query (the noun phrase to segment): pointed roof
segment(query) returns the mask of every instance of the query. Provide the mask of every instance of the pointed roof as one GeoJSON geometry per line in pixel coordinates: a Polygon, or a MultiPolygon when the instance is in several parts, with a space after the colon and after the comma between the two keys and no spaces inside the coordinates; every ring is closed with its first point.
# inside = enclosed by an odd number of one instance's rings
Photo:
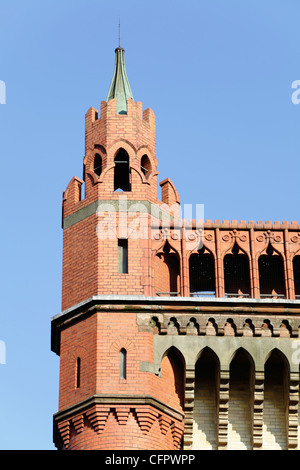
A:
{"type": "Polygon", "coordinates": [[[125,66],[124,49],[119,46],[119,47],[115,49],[115,65],[114,72],[107,98],[107,102],[112,99],[117,98],[117,114],[127,114],[127,98],[133,99],[133,96],[131,90],[126,72],[125,66]]]}

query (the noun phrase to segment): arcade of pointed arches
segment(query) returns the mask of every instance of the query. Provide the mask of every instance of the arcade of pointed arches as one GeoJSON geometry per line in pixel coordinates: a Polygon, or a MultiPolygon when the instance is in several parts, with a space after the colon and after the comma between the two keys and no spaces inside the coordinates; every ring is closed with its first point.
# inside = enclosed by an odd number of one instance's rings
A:
{"type": "MultiPolygon", "coordinates": [[[[215,350],[207,346],[201,349],[196,358],[194,369],[191,374],[191,364],[187,376],[184,354],[174,344],[163,353],[161,363],[163,368],[164,358],[168,358],[171,364],[176,364],[174,382],[189,384],[176,389],[182,409],[187,402],[189,413],[186,419],[193,423],[185,426],[184,448],[196,450],[216,450],[222,448],[234,450],[251,450],[256,447],[265,450],[282,450],[299,447],[298,437],[290,439],[291,430],[290,407],[290,393],[295,385],[290,379],[290,363],[285,354],[277,347],[271,348],[266,355],[262,371],[257,375],[255,361],[251,354],[244,347],[239,347],[232,353],[228,367],[228,371],[222,371],[221,359],[215,350]],[[191,405],[191,394],[194,398],[191,405]],[[181,363],[181,369],[177,366],[181,363]]],[[[298,396],[294,404],[298,403],[298,396]]]]}
{"type": "MultiPolygon", "coordinates": [[[[292,266],[290,270],[294,293],[292,298],[287,285],[287,277],[286,261],[283,255],[269,242],[266,249],[257,257],[259,295],[254,295],[253,278],[254,280],[253,265],[248,254],[235,242],[230,250],[224,255],[219,264],[215,254],[205,246],[197,251],[193,251],[187,256],[189,289],[189,295],[193,297],[200,297],[207,296],[233,298],[251,298],[258,297],[262,299],[284,299],[291,298],[300,299],[300,251],[296,252],[292,258],[292,266]],[[219,288],[222,280],[223,289],[219,288]],[[222,296],[219,294],[223,290],[222,296]]],[[[181,268],[182,260],[177,250],[172,247],[167,240],[164,245],[155,255],[155,287],[156,295],[168,295],[173,296],[182,295],[181,268]]]]}

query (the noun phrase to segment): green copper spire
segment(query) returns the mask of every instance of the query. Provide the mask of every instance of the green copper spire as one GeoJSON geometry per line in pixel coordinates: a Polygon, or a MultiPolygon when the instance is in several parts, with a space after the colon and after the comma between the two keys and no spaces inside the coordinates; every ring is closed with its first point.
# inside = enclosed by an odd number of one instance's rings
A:
{"type": "Polygon", "coordinates": [[[126,72],[125,66],[124,49],[120,47],[120,42],[119,47],[115,49],[115,65],[114,72],[107,98],[107,102],[112,99],[117,98],[117,114],[127,114],[127,98],[133,99],[133,96],[131,90],[126,72]]]}

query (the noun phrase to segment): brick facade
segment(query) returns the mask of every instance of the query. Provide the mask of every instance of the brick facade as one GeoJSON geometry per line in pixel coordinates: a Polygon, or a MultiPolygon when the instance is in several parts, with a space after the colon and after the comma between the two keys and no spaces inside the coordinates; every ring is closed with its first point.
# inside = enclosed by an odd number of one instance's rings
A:
{"type": "Polygon", "coordinates": [[[83,180],[73,176],[63,195],[63,267],[62,312],[52,318],[52,350],[60,355],[60,379],[59,408],[54,418],[54,443],[60,449],[151,449],[164,450],[187,449],[207,449],[298,448],[299,361],[298,356],[300,297],[300,226],[295,222],[181,221],[178,217],[181,200],[172,181],[166,179],[160,183],[161,199],[157,193],[158,177],[155,138],[155,116],[151,109],[144,110],[141,103],[128,98],[126,114],[117,114],[117,97],[101,103],[100,112],[93,107],[87,111],[85,125],[85,148],[83,180]]]}

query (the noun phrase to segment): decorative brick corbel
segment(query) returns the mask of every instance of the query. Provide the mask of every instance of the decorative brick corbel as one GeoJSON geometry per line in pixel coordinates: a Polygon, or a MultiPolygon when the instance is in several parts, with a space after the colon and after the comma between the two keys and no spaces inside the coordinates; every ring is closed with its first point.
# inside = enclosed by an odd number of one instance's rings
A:
{"type": "Polygon", "coordinates": [[[152,426],[154,422],[158,417],[159,415],[152,407],[148,406],[143,406],[145,407],[138,407],[135,409],[135,413],[137,418],[137,421],[141,429],[144,434],[148,433],[152,426]]]}
{"type": "Polygon", "coordinates": [[[128,407],[119,407],[115,409],[115,412],[117,420],[120,425],[125,425],[127,422],[130,411],[130,408],[128,407]]]}
{"type": "Polygon", "coordinates": [[[183,435],[184,429],[184,423],[182,422],[173,421],[171,425],[171,429],[173,440],[174,445],[175,449],[180,449],[181,447],[181,443],[183,435]]]}
{"type": "Polygon", "coordinates": [[[106,408],[99,406],[96,405],[94,408],[86,412],[87,417],[91,423],[94,430],[99,434],[102,432],[105,426],[110,410],[109,408],[106,408]]]}
{"type": "Polygon", "coordinates": [[[68,420],[66,420],[59,423],[58,424],[58,429],[60,433],[63,443],[65,448],[68,448],[69,443],[70,439],[70,421],[68,420]]]}
{"type": "Polygon", "coordinates": [[[169,429],[172,422],[172,420],[166,416],[164,415],[160,415],[158,420],[159,422],[161,433],[164,435],[166,435],[169,429]]]}
{"type": "Polygon", "coordinates": [[[76,431],[78,433],[82,432],[84,425],[84,416],[85,415],[82,414],[78,415],[73,418],[72,419],[72,424],[73,424],[76,431]]]}

